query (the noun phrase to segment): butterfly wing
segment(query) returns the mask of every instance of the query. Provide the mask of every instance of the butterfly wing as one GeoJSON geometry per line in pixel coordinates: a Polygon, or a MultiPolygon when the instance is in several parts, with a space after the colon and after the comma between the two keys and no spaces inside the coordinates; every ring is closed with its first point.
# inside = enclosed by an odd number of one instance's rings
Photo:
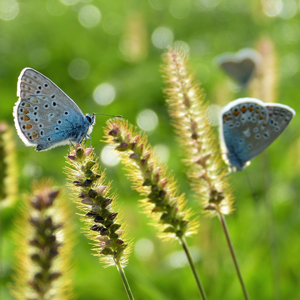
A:
{"type": "Polygon", "coordinates": [[[272,143],[285,129],[295,114],[294,110],[287,106],[273,103],[266,104],[259,100],[251,98],[246,98],[233,101],[223,109],[221,124],[221,137],[229,163],[232,167],[236,167],[238,170],[242,170],[247,162],[254,158],[272,143]]]}
{"type": "Polygon", "coordinates": [[[74,135],[74,126],[84,122],[84,116],[80,109],[73,100],[69,97],[56,85],[52,81],[42,74],[35,70],[30,68],[25,68],[21,73],[18,80],[18,88],[17,95],[19,98],[14,108],[14,119],[18,134],[24,143],[28,146],[34,146],[39,145],[38,150],[45,150],[60,145],[69,143],[69,139],[74,135]]]}

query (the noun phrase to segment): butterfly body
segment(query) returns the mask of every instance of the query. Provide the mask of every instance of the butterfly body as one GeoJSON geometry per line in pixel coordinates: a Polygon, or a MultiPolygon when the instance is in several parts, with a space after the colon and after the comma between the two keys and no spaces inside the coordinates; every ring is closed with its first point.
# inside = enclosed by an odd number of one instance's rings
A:
{"type": "Polygon", "coordinates": [[[56,85],[52,81],[42,74],[31,68],[25,68],[21,73],[18,80],[18,88],[17,95],[19,99],[15,105],[13,114],[16,128],[19,135],[23,142],[28,146],[36,146],[37,151],[47,150],[57,146],[68,144],[71,142],[81,143],[84,139],[90,138],[89,134],[91,133],[95,120],[94,115],[84,115],[80,109],[72,99],[68,96],[56,85]]]}
{"type": "Polygon", "coordinates": [[[250,160],[257,156],[259,154],[266,148],[284,131],[295,114],[295,111],[291,108],[285,105],[273,103],[265,103],[257,99],[251,98],[244,98],[233,101],[223,108],[221,116],[220,128],[220,132],[222,147],[225,154],[225,159],[231,167],[236,170],[243,170],[250,160]]]}

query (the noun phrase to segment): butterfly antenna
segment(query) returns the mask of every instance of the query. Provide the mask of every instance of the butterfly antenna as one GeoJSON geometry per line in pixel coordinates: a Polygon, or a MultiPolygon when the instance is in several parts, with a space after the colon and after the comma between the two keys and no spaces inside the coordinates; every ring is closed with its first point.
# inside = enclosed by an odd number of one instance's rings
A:
{"type": "Polygon", "coordinates": [[[121,115],[113,115],[101,113],[92,113],[95,115],[103,115],[107,116],[116,117],[123,118],[123,116],[121,115]]]}
{"type": "Polygon", "coordinates": [[[248,184],[252,195],[255,200],[258,200],[258,198],[256,194],[255,194],[252,186],[251,183],[248,173],[247,174],[246,170],[244,170],[248,184]]]}

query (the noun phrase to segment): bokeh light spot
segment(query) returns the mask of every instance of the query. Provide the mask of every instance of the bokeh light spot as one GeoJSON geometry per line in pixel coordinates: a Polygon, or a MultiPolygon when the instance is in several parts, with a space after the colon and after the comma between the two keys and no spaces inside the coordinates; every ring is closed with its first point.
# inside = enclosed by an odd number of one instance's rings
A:
{"type": "Polygon", "coordinates": [[[160,10],[161,11],[167,8],[168,1],[167,3],[167,1],[157,0],[148,0],[150,5],[151,5],[151,7],[157,10],[160,10]]]}
{"type": "Polygon", "coordinates": [[[295,75],[299,70],[299,56],[294,53],[290,53],[286,55],[280,60],[281,74],[284,76],[289,77],[295,75]]]}
{"type": "Polygon", "coordinates": [[[152,241],[148,239],[141,239],[135,243],[135,252],[138,257],[142,260],[146,260],[153,254],[154,246],[152,241]]]}
{"type": "Polygon", "coordinates": [[[65,5],[64,5],[60,2],[52,0],[48,0],[46,3],[46,8],[51,15],[56,16],[61,16],[65,13],[67,9],[65,5]]]}
{"type": "Polygon", "coordinates": [[[0,0],[0,18],[4,20],[9,21],[15,19],[19,12],[19,5],[17,1],[15,0],[0,0]]]}
{"type": "Polygon", "coordinates": [[[200,10],[210,10],[214,8],[219,4],[220,0],[195,0],[195,4],[198,8],[200,10]]]}
{"type": "Polygon", "coordinates": [[[116,95],[115,89],[111,84],[107,83],[102,83],[96,87],[93,93],[93,95],[95,102],[99,104],[104,106],[110,104],[115,98],[115,93],[116,95]]]}
{"type": "Polygon", "coordinates": [[[183,50],[184,53],[187,54],[189,53],[190,49],[189,45],[186,42],[182,41],[175,41],[173,44],[175,48],[177,48],[183,50]]]}
{"type": "Polygon", "coordinates": [[[50,51],[44,48],[36,48],[32,50],[30,54],[30,61],[32,66],[38,69],[44,68],[50,63],[51,57],[50,51]]]}
{"type": "Polygon", "coordinates": [[[190,3],[186,0],[173,0],[170,6],[170,8],[169,10],[172,16],[178,19],[182,19],[187,17],[189,15],[190,11],[190,3]]]}
{"type": "Polygon", "coordinates": [[[63,4],[68,5],[72,5],[76,4],[79,0],[60,0],[63,4]]]}
{"type": "MultiPolygon", "coordinates": [[[[177,251],[168,255],[167,260],[168,265],[173,269],[185,267],[188,263],[184,251],[177,251]]],[[[190,247],[190,251],[194,261],[195,262],[199,261],[201,257],[199,251],[199,249],[197,249],[194,247],[190,247]]]]}
{"type": "Polygon", "coordinates": [[[103,18],[102,25],[105,32],[112,35],[116,35],[121,33],[123,29],[123,23],[122,16],[118,14],[114,13],[109,13],[111,14],[108,14],[103,18]]]}
{"type": "Polygon", "coordinates": [[[172,43],[173,39],[173,33],[169,28],[161,26],[155,29],[152,35],[152,41],[155,47],[162,49],[166,48],[167,47],[172,43]]]}
{"type": "Polygon", "coordinates": [[[113,152],[114,145],[108,145],[104,147],[101,152],[101,161],[107,166],[116,166],[120,161],[120,159],[115,152],[113,152]]]}
{"type": "Polygon", "coordinates": [[[25,177],[40,178],[43,172],[41,167],[32,162],[30,162],[26,164],[23,169],[22,172],[25,177]]]}
{"type": "Polygon", "coordinates": [[[170,154],[170,152],[169,147],[163,144],[157,144],[155,147],[155,151],[158,155],[159,160],[160,160],[165,163],[168,161],[170,154]]]}
{"type": "Polygon", "coordinates": [[[279,15],[282,9],[283,5],[282,0],[262,0],[263,11],[266,15],[270,17],[274,17],[279,15]]]}
{"type": "Polygon", "coordinates": [[[289,19],[294,17],[297,13],[297,4],[295,0],[286,0],[283,2],[283,6],[282,9],[279,14],[283,19],[289,19]]]}
{"type": "Polygon", "coordinates": [[[153,110],[149,109],[145,109],[138,114],[137,119],[137,123],[140,128],[146,131],[151,131],[155,129],[157,127],[158,123],[158,119],[157,115],[153,110]]]}
{"type": "Polygon", "coordinates": [[[99,24],[99,23],[101,19],[101,15],[100,11],[96,6],[92,5],[89,4],[84,6],[80,9],[78,17],[81,24],[85,27],[90,28],[94,27],[99,24]]]}
{"type": "Polygon", "coordinates": [[[70,64],[69,65],[68,69],[70,76],[77,80],[81,80],[85,79],[88,75],[90,71],[90,66],[88,62],[86,60],[77,58],[77,59],[72,60],[70,64]]]}

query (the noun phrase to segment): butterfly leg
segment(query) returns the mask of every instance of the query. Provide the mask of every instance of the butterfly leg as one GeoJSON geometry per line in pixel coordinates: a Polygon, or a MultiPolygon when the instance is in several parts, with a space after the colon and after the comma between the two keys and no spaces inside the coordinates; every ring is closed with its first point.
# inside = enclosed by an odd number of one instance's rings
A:
{"type": "Polygon", "coordinates": [[[86,138],[86,142],[88,137],[90,140],[90,148],[92,148],[92,140],[91,136],[87,134],[86,138]]]}
{"type": "Polygon", "coordinates": [[[69,140],[69,153],[71,152],[71,148],[72,146],[75,150],[75,145],[73,144],[71,140],[69,140]]]}

